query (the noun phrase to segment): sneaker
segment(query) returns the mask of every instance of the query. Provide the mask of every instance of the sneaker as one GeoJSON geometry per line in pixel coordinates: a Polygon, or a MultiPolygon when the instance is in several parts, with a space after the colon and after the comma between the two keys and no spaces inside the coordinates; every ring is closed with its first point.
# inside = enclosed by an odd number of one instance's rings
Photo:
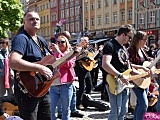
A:
{"type": "Polygon", "coordinates": [[[83,118],[84,115],[82,114],[77,111],[72,113],[71,111],[71,117],[74,117],[83,118]]]}
{"type": "Polygon", "coordinates": [[[58,115],[57,118],[62,119],[62,115],[58,115]]]}
{"type": "Polygon", "coordinates": [[[84,110],[84,106],[81,104],[76,106],[78,110],[84,110]]]}

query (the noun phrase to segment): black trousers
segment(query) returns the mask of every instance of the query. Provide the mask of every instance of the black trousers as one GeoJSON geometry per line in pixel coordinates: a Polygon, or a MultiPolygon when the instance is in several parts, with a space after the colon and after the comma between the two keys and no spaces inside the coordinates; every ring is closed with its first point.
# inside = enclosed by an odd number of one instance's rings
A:
{"type": "Polygon", "coordinates": [[[99,67],[97,65],[97,67],[92,69],[90,72],[91,74],[93,87],[97,86],[98,72],[99,74],[99,67]]]}
{"type": "Polygon", "coordinates": [[[82,102],[83,93],[90,94],[91,93],[92,85],[92,81],[90,72],[87,71],[81,68],[78,64],[78,62],[75,67],[75,71],[77,78],[78,76],[79,84],[79,90],[77,92],[77,105],[81,104],[82,102]]]}
{"type": "Polygon", "coordinates": [[[15,92],[14,92],[16,100],[17,101],[20,114],[20,117],[24,119],[25,120],[51,120],[51,114],[50,103],[50,99],[49,92],[45,95],[42,97],[31,97],[26,94],[25,94],[21,91],[17,85],[15,85],[14,90],[15,88],[15,92]]]}

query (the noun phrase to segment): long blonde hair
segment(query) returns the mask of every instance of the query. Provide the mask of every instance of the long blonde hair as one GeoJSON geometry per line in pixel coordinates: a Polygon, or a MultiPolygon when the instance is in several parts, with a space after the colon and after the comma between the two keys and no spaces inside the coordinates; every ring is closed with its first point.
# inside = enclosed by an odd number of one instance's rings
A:
{"type": "Polygon", "coordinates": [[[57,39],[61,39],[59,38],[65,39],[66,43],[66,51],[70,51],[70,45],[69,41],[64,35],[60,35],[57,39]]]}

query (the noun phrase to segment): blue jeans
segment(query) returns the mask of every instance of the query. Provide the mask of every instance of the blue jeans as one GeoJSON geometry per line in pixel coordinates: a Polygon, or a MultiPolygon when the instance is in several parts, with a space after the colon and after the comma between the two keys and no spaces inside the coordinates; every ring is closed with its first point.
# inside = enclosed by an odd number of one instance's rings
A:
{"type": "Polygon", "coordinates": [[[134,120],[143,120],[143,115],[146,111],[147,113],[148,103],[148,97],[147,99],[148,88],[144,89],[142,89],[138,87],[139,88],[133,88],[133,90],[137,98],[137,102],[134,112],[134,120]]]}
{"type": "Polygon", "coordinates": [[[66,84],[54,86],[51,86],[50,90],[51,104],[51,116],[52,120],[56,120],[56,116],[55,115],[56,111],[56,107],[58,103],[59,99],[61,101],[62,107],[62,120],[69,120],[70,116],[69,117],[70,104],[73,93],[73,90],[71,82],[70,84],[66,84]]]}
{"type": "MultiPolygon", "coordinates": [[[[73,93],[70,105],[70,109],[72,113],[76,112],[77,111],[76,106],[76,89],[74,85],[72,85],[73,87],[73,93]]],[[[62,105],[60,99],[58,102],[58,115],[62,115],[62,105]]]]}
{"type": "MultiPolygon", "coordinates": [[[[157,105],[156,103],[156,108],[157,112],[160,112],[160,95],[158,97],[157,105]]],[[[156,80],[159,86],[158,90],[160,94],[160,80],[158,77],[155,77],[156,80]]]]}
{"type": "Polygon", "coordinates": [[[117,95],[112,94],[109,90],[108,84],[107,86],[106,84],[107,93],[108,91],[109,100],[111,108],[111,110],[108,116],[108,120],[124,120],[125,115],[128,111],[128,101],[129,93],[129,89],[127,89],[123,90],[123,92],[117,95]]]}

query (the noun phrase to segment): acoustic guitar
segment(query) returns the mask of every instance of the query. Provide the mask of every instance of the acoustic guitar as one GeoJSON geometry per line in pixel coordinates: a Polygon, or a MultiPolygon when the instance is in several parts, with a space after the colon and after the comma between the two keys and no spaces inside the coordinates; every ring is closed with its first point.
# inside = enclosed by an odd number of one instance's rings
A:
{"type": "MultiPolygon", "coordinates": [[[[53,55],[49,55],[45,56],[42,60],[37,62],[37,64],[40,64],[45,66],[49,68],[53,71],[53,76],[51,80],[48,80],[42,75],[38,72],[32,71],[17,71],[16,76],[16,77],[19,82],[21,88],[24,93],[30,93],[28,94],[34,97],[41,97],[45,95],[48,91],[52,83],[56,78],[60,77],[60,73],[57,71],[57,67],[66,62],[72,58],[76,52],[73,50],[71,50],[71,51],[62,57],[57,60],[53,55]]],[[[81,47],[82,47],[86,45],[87,43],[84,41],[81,42],[77,45],[81,47]]]]}
{"type": "MultiPolygon", "coordinates": [[[[116,80],[116,76],[114,76],[109,74],[106,76],[106,80],[109,86],[109,89],[112,94],[116,95],[120,93],[126,88],[132,88],[135,86],[131,83],[130,83],[127,85],[121,82],[121,80],[116,80]]],[[[148,88],[151,82],[150,78],[142,78],[147,76],[150,74],[147,72],[145,72],[141,74],[137,75],[132,75],[131,77],[130,73],[132,70],[133,69],[129,69],[122,73],[123,75],[128,76],[128,80],[131,81],[132,81],[139,87],[143,89],[147,88],[147,86],[148,88]]],[[[153,71],[151,71],[157,74],[159,74],[160,72],[160,70],[156,69],[153,71]]]]}
{"type": "MultiPolygon", "coordinates": [[[[6,113],[11,116],[17,115],[19,111],[18,110],[18,106],[14,106],[14,105],[8,102],[3,102],[2,107],[2,108],[4,111],[6,113]]],[[[5,120],[6,118],[4,116],[0,116],[0,120],[5,120]]]]}
{"type": "Polygon", "coordinates": [[[87,57],[87,59],[85,60],[80,60],[80,63],[81,65],[85,70],[90,71],[94,68],[96,68],[98,65],[97,60],[94,60],[96,56],[99,52],[99,51],[94,52],[96,53],[88,52],[87,57]]]}
{"type": "Polygon", "coordinates": [[[151,93],[153,94],[157,97],[148,98],[148,106],[152,106],[156,104],[158,100],[159,93],[158,90],[155,91],[151,93]]]}

